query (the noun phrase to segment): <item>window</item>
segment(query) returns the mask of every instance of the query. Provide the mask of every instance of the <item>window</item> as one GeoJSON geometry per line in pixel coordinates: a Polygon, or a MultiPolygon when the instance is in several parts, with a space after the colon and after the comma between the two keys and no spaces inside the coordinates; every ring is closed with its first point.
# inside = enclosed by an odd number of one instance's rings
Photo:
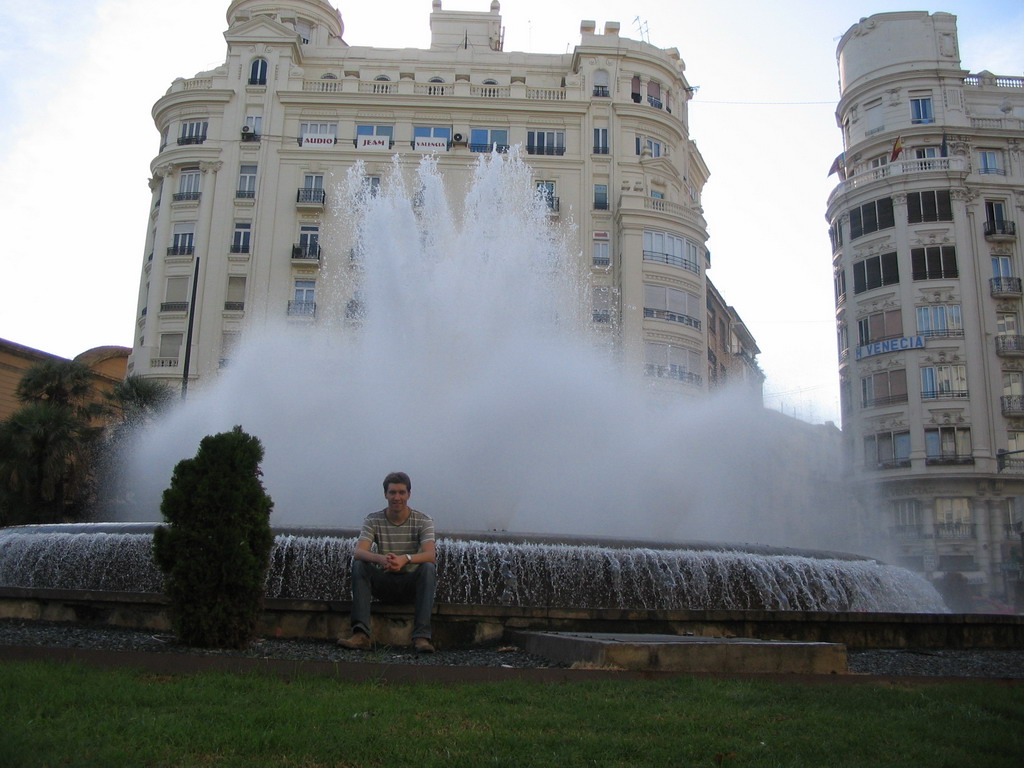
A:
{"type": "Polygon", "coordinates": [[[662,142],[643,136],[637,135],[635,140],[636,144],[636,155],[642,155],[644,150],[648,150],[652,158],[656,158],[662,156],[662,142]]]}
{"type": "MultiPolygon", "coordinates": [[[[968,538],[973,535],[971,518],[970,501],[968,497],[955,497],[953,498],[936,498],[935,503],[935,533],[938,538],[968,538]]],[[[975,567],[973,559],[970,555],[963,556],[947,555],[940,557],[940,565],[949,564],[951,570],[971,570],[975,567]]]]}
{"type": "Polygon", "coordinates": [[[311,317],[315,315],[315,281],[311,280],[295,280],[294,287],[294,299],[288,303],[288,314],[291,316],[300,316],[311,317]]]}
{"type": "Polygon", "coordinates": [[[688,326],[697,329],[701,329],[701,322],[700,317],[704,308],[699,297],[691,292],[668,287],[644,284],[644,317],[659,319],[688,326]]]}
{"type": "Polygon", "coordinates": [[[911,116],[911,120],[912,124],[929,124],[934,122],[932,106],[932,100],[929,95],[928,97],[910,98],[911,116]]]}
{"type": "Polygon", "coordinates": [[[1024,395],[1024,374],[1018,371],[1002,371],[1002,378],[1003,396],[1014,397],[1019,397],[1024,395]]]}
{"type": "Polygon", "coordinates": [[[413,130],[413,149],[417,151],[448,151],[452,135],[452,127],[440,126],[416,126],[413,130]]]}
{"type": "Polygon", "coordinates": [[[850,239],[855,239],[867,234],[884,229],[895,227],[892,197],[886,197],[850,210],[850,239]]]}
{"type": "Polygon", "coordinates": [[[884,130],[884,111],[882,105],[881,99],[878,99],[865,105],[864,112],[865,136],[870,136],[875,134],[884,130]]]}
{"type": "Polygon", "coordinates": [[[649,80],[647,88],[647,101],[649,105],[659,109],[663,109],[663,103],[661,97],[661,87],[659,83],[649,80]]]}
{"type": "Polygon", "coordinates": [[[910,466],[910,433],[906,431],[893,432],[889,431],[864,436],[864,456],[865,468],[872,469],[886,469],[910,466]]]}
{"type": "Polygon", "coordinates": [[[608,185],[604,184],[594,184],[594,210],[608,210],[609,206],[608,197],[608,185]]]}
{"type": "Polygon", "coordinates": [[[867,258],[853,265],[854,283],[854,293],[859,294],[867,290],[898,283],[899,279],[897,256],[895,252],[891,252],[867,258]]]}
{"type": "Polygon", "coordinates": [[[829,232],[832,245],[833,252],[836,252],[843,244],[843,233],[841,223],[838,219],[832,225],[829,232]]]}
{"type": "Polygon", "coordinates": [[[1000,165],[997,151],[984,150],[979,152],[979,173],[984,174],[995,174],[1002,175],[1003,171],[1000,165]]]}
{"type": "Polygon", "coordinates": [[[337,123],[315,122],[305,122],[300,124],[300,130],[299,145],[303,147],[317,146],[321,147],[332,146],[336,143],[337,131],[337,123]]]}
{"type": "Polygon", "coordinates": [[[890,502],[890,514],[896,532],[909,533],[919,533],[922,529],[922,517],[920,503],[917,499],[907,499],[905,500],[894,500],[890,502]]]}
{"type": "Polygon", "coordinates": [[[958,463],[973,463],[972,454],[971,431],[969,427],[943,427],[925,430],[926,464],[958,463]]]}
{"type": "Polygon", "coordinates": [[[966,366],[961,364],[942,364],[940,365],[921,367],[922,399],[966,398],[968,394],[966,374],[966,366]]]}
{"type": "Polygon", "coordinates": [[[904,369],[879,372],[861,378],[862,392],[862,407],[866,408],[903,403],[908,401],[906,373],[904,369]]]}
{"type": "Polygon", "coordinates": [[[309,23],[298,21],[296,21],[294,25],[295,30],[302,44],[309,44],[312,36],[312,27],[309,23]]]}
{"type": "Polygon", "coordinates": [[[262,116],[256,115],[250,115],[246,117],[242,132],[242,141],[259,141],[262,131],[262,116]]]}
{"type": "Polygon", "coordinates": [[[202,144],[206,139],[208,125],[208,121],[193,121],[182,123],[180,135],[177,142],[179,145],[198,144],[202,144]]]}
{"type": "Polygon", "coordinates": [[[639,104],[642,100],[641,87],[641,81],[639,76],[634,75],[631,80],[631,97],[632,101],[639,104]]]}
{"type": "Polygon", "coordinates": [[[963,330],[960,305],[937,305],[933,306],[918,307],[916,311],[918,335],[926,337],[963,337],[963,330]]]}
{"type": "Polygon", "coordinates": [[[645,344],[645,375],[661,378],[669,378],[693,384],[701,385],[703,381],[702,373],[705,363],[704,356],[694,351],[668,344],[649,342],[645,344]]]}
{"type": "Polygon", "coordinates": [[[593,96],[598,97],[610,97],[609,82],[609,76],[607,70],[595,70],[593,77],[593,96]]]}
{"type": "Polygon", "coordinates": [[[916,281],[921,280],[958,278],[958,272],[955,246],[931,246],[924,248],[911,248],[912,270],[912,279],[916,281]]]}
{"type": "Polygon", "coordinates": [[[194,232],[195,224],[191,222],[186,223],[177,223],[173,225],[172,244],[168,249],[168,255],[191,255],[194,251],[194,232]]]}
{"type": "Polygon", "coordinates": [[[239,311],[244,310],[244,305],[246,282],[246,276],[229,276],[224,307],[225,311],[239,311]]]}
{"type": "Polygon", "coordinates": [[[540,180],[535,182],[538,195],[544,202],[549,210],[556,211],[559,209],[559,200],[555,193],[555,182],[548,180],[540,180]]]}
{"type": "Polygon", "coordinates": [[[1005,210],[1006,206],[1005,202],[1000,200],[986,200],[985,205],[986,219],[984,225],[984,234],[986,237],[994,235],[1016,235],[1014,223],[1006,220],[1005,210]]]}
{"type": "Polygon", "coordinates": [[[258,58],[251,63],[248,85],[267,85],[268,62],[264,59],[258,58]]]}
{"type": "Polygon", "coordinates": [[[356,130],[356,135],[355,146],[360,149],[368,148],[379,149],[390,149],[393,143],[393,137],[394,127],[389,125],[357,125],[356,130]]]}
{"type": "Polygon", "coordinates": [[[916,223],[942,221],[953,221],[950,194],[948,190],[907,193],[908,223],[916,223]]]}
{"type": "Polygon", "coordinates": [[[1007,278],[1013,276],[1010,256],[992,256],[991,260],[993,275],[994,278],[1007,278]]]}
{"type": "Polygon", "coordinates": [[[841,267],[834,270],[834,286],[835,302],[837,307],[845,301],[847,288],[846,287],[846,279],[845,272],[841,267]]]}
{"type": "Polygon", "coordinates": [[[187,307],[189,277],[185,276],[174,276],[166,278],[165,289],[165,300],[161,307],[161,311],[184,311],[187,307]]]}
{"type": "Polygon", "coordinates": [[[608,128],[593,128],[594,139],[593,152],[595,154],[609,154],[609,138],[608,128]]]}
{"type": "Polygon", "coordinates": [[[611,262],[610,249],[610,243],[606,241],[594,241],[592,252],[592,265],[595,267],[609,267],[611,262]]]}
{"type": "Polygon", "coordinates": [[[473,128],[471,131],[470,144],[469,149],[473,152],[489,152],[493,151],[502,152],[507,152],[509,148],[508,141],[508,133],[507,129],[473,128]]]}
{"type": "Polygon", "coordinates": [[[859,346],[864,346],[871,343],[888,339],[899,338],[903,336],[902,315],[899,309],[873,313],[858,320],[858,334],[859,346]]]}
{"type": "Polygon", "coordinates": [[[293,251],[293,258],[314,259],[319,259],[320,255],[319,236],[319,227],[315,225],[302,225],[300,228],[300,233],[298,246],[293,251]]]}
{"type": "Polygon", "coordinates": [[[325,203],[324,180],[323,174],[319,173],[306,173],[303,177],[303,186],[298,189],[296,199],[297,203],[322,205],[325,203]]]}
{"type": "Polygon", "coordinates": [[[611,288],[607,286],[595,286],[593,289],[593,299],[592,320],[596,323],[610,323],[612,311],[611,304],[611,288]]]}
{"type": "Polygon", "coordinates": [[[565,135],[563,131],[553,131],[531,130],[527,132],[527,150],[528,154],[548,155],[563,155],[565,152],[565,135]]]}
{"type": "Polygon", "coordinates": [[[235,197],[242,198],[254,198],[256,189],[256,179],[257,165],[254,164],[240,165],[238,187],[235,197]]]}
{"type": "Polygon", "coordinates": [[[644,260],[680,267],[699,274],[699,249],[697,245],[685,238],[662,232],[645,230],[643,236],[643,256],[644,260]]]}
{"type": "Polygon", "coordinates": [[[361,184],[362,188],[361,193],[370,197],[376,197],[380,191],[381,177],[377,176],[364,176],[361,180],[361,184]]]}
{"type": "Polygon", "coordinates": [[[997,335],[1002,336],[1013,336],[1017,335],[1018,321],[1018,317],[1016,313],[997,313],[997,335]]]}
{"type": "Polygon", "coordinates": [[[173,195],[173,200],[177,201],[186,200],[194,201],[200,199],[201,173],[199,167],[193,168],[182,168],[179,179],[179,191],[173,195]]]}
{"type": "Polygon", "coordinates": [[[173,358],[176,361],[179,356],[183,338],[183,333],[161,333],[160,338],[159,350],[158,357],[164,359],[169,359],[173,358]]]}
{"type": "Polygon", "coordinates": [[[250,253],[251,222],[236,222],[235,224],[231,249],[231,253],[250,253]]]}

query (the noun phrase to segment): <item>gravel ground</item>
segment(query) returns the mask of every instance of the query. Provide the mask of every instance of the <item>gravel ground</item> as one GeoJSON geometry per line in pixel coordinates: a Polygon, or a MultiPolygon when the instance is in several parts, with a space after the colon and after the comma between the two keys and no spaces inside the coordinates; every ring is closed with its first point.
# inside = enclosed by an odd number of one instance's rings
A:
{"type": "MultiPolygon", "coordinates": [[[[81,648],[114,651],[139,651],[309,661],[347,662],[376,662],[384,664],[424,664],[428,665],[520,668],[556,668],[565,666],[525,652],[513,646],[497,646],[475,649],[443,650],[433,654],[417,654],[406,648],[382,648],[369,652],[351,651],[324,640],[290,640],[260,639],[244,651],[198,649],[177,645],[172,635],[129,629],[58,622],[0,619],[0,645],[81,648]]],[[[850,672],[879,675],[1008,678],[1024,678],[1024,649],[977,649],[973,650],[871,650],[849,651],[848,658],[850,672]]]]}

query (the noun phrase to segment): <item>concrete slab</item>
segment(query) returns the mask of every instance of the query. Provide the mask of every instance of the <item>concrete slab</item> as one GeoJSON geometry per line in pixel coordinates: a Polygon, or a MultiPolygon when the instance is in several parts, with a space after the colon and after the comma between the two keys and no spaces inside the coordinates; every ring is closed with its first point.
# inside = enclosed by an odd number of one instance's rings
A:
{"type": "Polygon", "coordinates": [[[756,674],[843,674],[848,672],[846,646],[834,643],[778,641],[730,637],[685,636],[652,634],[516,631],[509,638],[526,651],[562,663],[573,663],[633,670],[648,670],[756,674]]]}

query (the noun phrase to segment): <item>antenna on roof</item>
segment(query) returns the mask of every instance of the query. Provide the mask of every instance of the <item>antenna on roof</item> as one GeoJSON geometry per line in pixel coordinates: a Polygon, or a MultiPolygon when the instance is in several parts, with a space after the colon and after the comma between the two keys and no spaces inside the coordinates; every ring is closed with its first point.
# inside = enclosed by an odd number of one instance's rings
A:
{"type": "Polygon", "coordinates": [[[634,24],[642,41],[649,44],[650,40],[648,24],[646,20],[643,20],[637,15],[634,20],[634,24]]]}

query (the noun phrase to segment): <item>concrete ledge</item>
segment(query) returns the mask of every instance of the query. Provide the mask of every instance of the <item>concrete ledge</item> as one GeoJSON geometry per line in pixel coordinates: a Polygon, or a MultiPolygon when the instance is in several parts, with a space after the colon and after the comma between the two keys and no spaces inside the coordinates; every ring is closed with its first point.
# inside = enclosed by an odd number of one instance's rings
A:
{"type": "MultiPolygon", "coordinates": [[[[435,640],[445,648],[466,647],[496,642],[512,631],[656,634],[676,636],[761,638],[761,640],[836,643],[852,648],[1024,648],[1024,616],[969,614],[908,614],[714,610],[670,611],[603,609],[561,609],[443,604],[436,606],[433,619],[435,640]]],[[[0,617],[70,621],[166,631],[170,630],[166,599],[160,594],[0,588],[0,617]]],[[[267,599],[259,630],[263,636],[323,638],[332,639],[349,632],[349,601],[335,601],[267,599]]],[[[412,621],[411,606],[373,605],[374,634],[384,643],[408,644],[412,621]]]]}
{"type": "Polygon", "coordinates": [[[841,644],[767,641],[742,638],[718,638],[644,634],[512,632],[509,638],[526,651],[560,663],[575,664],[582,662],[593,666],[633,670],[651,670],[696,673],[708,672],[750,674],[840,674],[848,672],[846,649],[841,644]]]}

